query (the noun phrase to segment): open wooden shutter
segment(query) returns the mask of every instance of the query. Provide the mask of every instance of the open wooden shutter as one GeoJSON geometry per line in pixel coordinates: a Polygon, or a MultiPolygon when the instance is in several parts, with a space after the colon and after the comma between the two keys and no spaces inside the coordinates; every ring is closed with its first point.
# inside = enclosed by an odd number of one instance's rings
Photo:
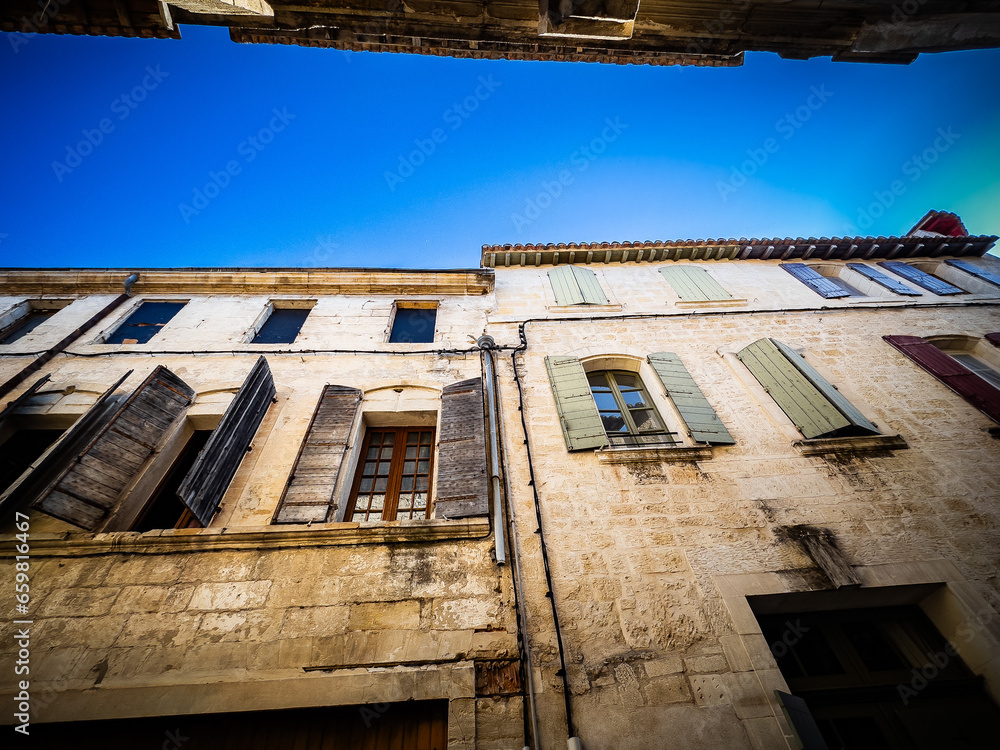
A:
{"type": "Polygon", "coordinates": [[[879,430],[797,353],[774,339],[765,338],[756,341],[736,354],[806,438],[833,437],[852,429],[870,434],[879,434],[879,430]]]}
{"type": "Polygon", "coordinates": [[[659,378],[668,396],[674,404],[688,428],[693,440],[714,444],[734,444],[735,441],[719,418],[690,374],[677,355],[669,352],[649,354],[648,360],[659,378]]]}
{"type": "Polygon", "coordinates": [[[313,415],[278,508],[274,523],[292,523],[327,522],[333,520],[337,506],[334,494],[351,430],[361,399],[361,391],[347,386],[327,385],[324,389],[313,415]]]}
{"type": "Polygon", "coordinates": [[[0,496],[0,517],[5,517],[8,511],[21,506],[25,501],[38,497],[44,488],[50,486],[52,477],[58,474],[72,459],[76,450],[97,431],[121,397],[115,395],[119,386],[132,374],[133,370],[129,370],[101,395],[89,409],[65,432],[9,487],[0,496]]]}
{"type": "Polygon", "coordinates": [[[811,289],[825,298],[838,298],[852,296],[850,293],[805,264],[794,264],[786,263],[779,266],[785,270],[811,289]]]}
{"type": "Polygon", "coordinates": [[[959,259],[950,259],[945,261],[946,264],[960,269],[976,277],[996,285],[1000,286],[1000,275],[987,270],[967,261],[959,259]]]}
{"type": "Polygon", "coordinates": [[[871,281],[899,295],[914,296],[921,296],[922,293],[911,288],[892,278],[878,270],[866,264],[858,263],[846,263],[848,267],[864,276],[871,281]]]}
{"type": "Polygon", "coordinates": [[[436,517],[459,518],[489,516],[489,478],[487,465],[485,413],[483,383],[479,377],[447,385],[442,392],[441,420],[439,441],[437,490],[434,505],[436,517]]]}
{"type": "Polygon", "coordinates": [[[177,494],[203,525],[207,527],[217,509],[245,454],[250,448],[251,442],[276,393],[274,382],[265,357],[261,356],[257,361],[178,489],[177,494]]]}
{"type": "Polygon", "coordinates": [[[50,379],[50,375],[44,375],[35,382],[24,392],[19,396],[8,403],[6,407],[0,412],[0,425],[21,406],[34,395],[50,379]]]}
{"type": "Polygon", "coordinates": [[[593,270],[581,267],[568,265],[554,267],[547,272],[558,305],[594,304],[607,305],[608,301],[593,270]]]}
{"type": "Polygon", "coordinates": [[[123,490],[135,476],[175,420],[183,415],[194,398],[194,391],[168,369],[159,365],[127,399],[118,406],[113,414],[61,472],[52,485],[44,491],[34,504],[39,510],[87,530],[94,530],[116,505],[123,490]]]}
{"type": "Polygon", "coordinates": [[[877,263],[913,283],[933,293],[941,296],[967,293],[961,289],[930,274],[924,272],[904,262],[887,260],[877,263]]]}
{"type": "Polygon", "coordinates": [[[965,400],[995,421],[1000,422],[1000,390],[995,387],[940,350],[932,344],[919,337],[911,336],[883,336],[883,339],[958,394],[965,400]]]}
{"type": "Polygon", "coordinates": [[[702,267],[681,265],[661,268],[660,272],[681,299],[687,301],[713,301],[730,299],[733,297],[702,267]]]}
{"type": "Polygon", "coordinates": [[[804,750],[830,750],[819,729],[817,724],[806,703],[803,699],[776,689],[775,694],[786,718],[795,733],[800,747],[804,750]]]}
{"type": "Polygon", "coordinates": [[[549,356],[544,359],[567,449],[571,451],[602,447],[607,444],[607,437],[583,367],[578,358],[566,356],[549,356]]]}

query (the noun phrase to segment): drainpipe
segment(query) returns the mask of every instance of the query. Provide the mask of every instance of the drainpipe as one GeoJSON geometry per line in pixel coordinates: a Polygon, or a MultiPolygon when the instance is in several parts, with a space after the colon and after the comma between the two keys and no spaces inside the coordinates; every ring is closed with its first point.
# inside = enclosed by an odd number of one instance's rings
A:
{"type": "Polygon", "coordinates": [[[477,344],[480,348],[485,371],[485,386],[489,448],[491,492],[493,499],[493,517],[496,559],[498,564],[502,565],[506,563],[505,527],[503,512],[499,470],[499,433],[496,416],[496,381],[493,349],[496,345],[494,339],[486,334],[477,339],[477,344]]]}
{"type": "Polygon", "coordinates": [[[75,341],[92,328],[111,312],[118,307],[130,297],[132,287],[139,277],[138,273],[133,273],[124,280],[124,292],[117,297],[100,311],[75,330],[33,361],[19,372],[0,386],[0,399],[6,395],[75,341]]]}

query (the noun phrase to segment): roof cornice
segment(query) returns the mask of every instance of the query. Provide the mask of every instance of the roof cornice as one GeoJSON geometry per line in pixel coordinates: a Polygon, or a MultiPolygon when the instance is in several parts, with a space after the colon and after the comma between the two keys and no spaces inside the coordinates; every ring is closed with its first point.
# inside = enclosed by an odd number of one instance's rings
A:
{"type": "Polygon", "coordinates": [[[484,245],[482,251],[482,266],[488,268],[515,266],[535,266],[571,263],[601,263],[656,262],[690,260],[857,260],[923,257],[955,257],[984,255],[995,243],[997,236],[943,237],[870,237],[688,240],[591,243],[504,245],[484,245]]]}
{"type": "Polygon", "coordinates": [[[296,295],[329,294],[362,295],[384,294],[407,295],[485,295],[493,290],[493,271],[488,269],[448,270],[363,269],[232,269],[0,269],[0,294],[75,294],[120,293],[125,278],[135,271],[140,275],[131,292],[135,295],[178,294],[274,294],[296,295]]]}

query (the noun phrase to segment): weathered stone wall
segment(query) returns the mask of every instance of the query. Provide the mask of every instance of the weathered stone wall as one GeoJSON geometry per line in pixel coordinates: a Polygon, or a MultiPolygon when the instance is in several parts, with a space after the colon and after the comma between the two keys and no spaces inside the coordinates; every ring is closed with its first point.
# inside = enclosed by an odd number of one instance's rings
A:
{"type": "MultiPolygon", "coordinates": [[[[780,535],[779,527],[805,523],[828,528],[867,586],[942,581],[999,610],[1000,590],[996,575],[1000,542],[1000,469],[991,421],[881,339],[886,334],[980,336],[1000,329],[1000,313],[994,303],[921,310],[898,297],[873,309],[850,309],[874,302],[823,300],[773,263],[704,263],[734,295],[749,299],[748,307],[709,314],[677,308],[667,285],[653,267],[593,265],[612,303],[624,305],[621,313],[665,313],[663,318],[571,322],[545,309],[550,293],[543,268],[497,270],[498,313],[550,318],[526,327],[527,351],[518,355],[533,462],[563,633],[577,732],[588,750],[659,748],[794,748],[772,691],[786,686],[746,604],[746,594],[821,589],[830,585],[800,545],[780,535]],[[715,446],[710,460],[605,463],[592,451],[567,453],[543,360],[546,355],[621,356],[639,362],[653,351],[676,351],[737,441],[734,446],[715,446]],[[723,356],[768,335],[795,347],[887,435],[901,434],[910,448],[807,457],[791,444],[802,437],[736,358],[723,356]],[[927,573],[930,560],[953,574],[927,573]]],[[[519,403],[508,355],[500,368],[513,501],[522,553],[536,673],[544,690],[539,699],[547,747],[558,747],[566,735],[555,643],[540,563],[540,551],[520,425],[519,403]]],[[[648,365],[636,365],[661,414],[672,409],[648,365]]],[[[504,344],[518,342],[514,324],[496,329],[504,344]]]]}

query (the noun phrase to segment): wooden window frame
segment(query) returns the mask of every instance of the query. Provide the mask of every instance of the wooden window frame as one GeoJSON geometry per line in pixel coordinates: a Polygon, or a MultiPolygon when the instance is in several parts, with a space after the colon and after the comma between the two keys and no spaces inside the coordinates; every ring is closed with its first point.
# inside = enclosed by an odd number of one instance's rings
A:
{"type": "MultiPolygon", "coordinates": [[[[394,447],[402,446],[404,450],[394,450],[391,460],[383,505],[379,518],[371,518],[372,512],[369,508],[367,521],[378,521],[382,522],[398,520],[398,503],[402,483],[407,433],[429,432],[431,447],[427,475],[428,479],[426,505],[424,518],[430,518],[433,505],[432,489],[434,466],[435,443],[437,436],[436,426],[427,425],[407,425],[405,426],[366,426],[365,434],[344,516],[344,521],[351,522],[353,518],[372,436],[376,433],[394,433],[394,447]]],[[[420,517],[411,515],[407,520],[420,517]]]]}
{"type": "Polygon", "coordinates": [[[588,385],[591,389],[591,397],[600,416],[601,409],[594,395],[590,377],[594,375],[604,375],[618,409],[628,429],[626,433],[618,432],[611,434],[605,430],[609,445],[613,447],[640,447],[646,445],[674,445],[683,444],[677,433],[667,430],[666,424],[655,405],[639,373],[625,370],[605,369],[595,369],[586,371],[588,385]],[[616,375],[623,374],[634,378],[638,383],[638,389],[644,397],[645,405],[637,408],[651,411],[659,425],[659,429],[642,431],[637,426],[632,416],[632,408],[624,401],[616,375]],[[663,439],[657,443],[643,440],[645,436],[663,435],[663,439]],[[613,438],[627,438],[616,442],[613,438]]]}

